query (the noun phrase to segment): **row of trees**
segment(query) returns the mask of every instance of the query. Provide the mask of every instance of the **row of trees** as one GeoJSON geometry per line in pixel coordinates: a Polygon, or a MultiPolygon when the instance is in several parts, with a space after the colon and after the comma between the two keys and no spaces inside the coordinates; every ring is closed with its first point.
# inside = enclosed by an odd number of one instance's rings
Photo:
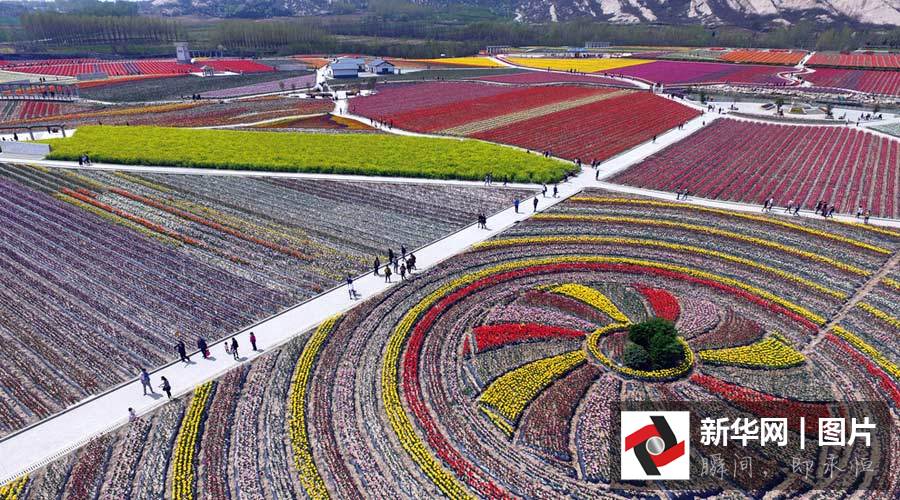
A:
{"type": "Polygon", "coordinates": [[[27,12],[19,18],[26,37],[30,41],[41,41],[51,44],[86,43],[116,43],[136,41],[171,42],[183,38],[183,29],[176,20],[155,17],[133,16],[100,16],[67,14],[45,11],[27,12]]]}
{"type": "Polygon", "coordinates": [[[332,49],[336,40],[310,21],[299,20],[260,22],[230,20],[217,23],[210,33],[210,40],[212,45],[226,48],[233,51],[246,52],[256,52],[261,51],[283,53],[296,53],[326,51],[332,49]]]}

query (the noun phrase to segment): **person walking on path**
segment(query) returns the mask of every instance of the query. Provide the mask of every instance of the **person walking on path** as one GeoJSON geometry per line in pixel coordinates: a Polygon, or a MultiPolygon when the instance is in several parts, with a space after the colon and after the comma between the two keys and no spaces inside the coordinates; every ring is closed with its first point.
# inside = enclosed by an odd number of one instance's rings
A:
{"type": "Polygon", "coordinates": [[[553,198],[557,198],[558,196],[558,186],[556,185],[554,185],[553,190],[553,198]]]}
{"type": "Polygon", "coordinates": [[[348,273],[346,276],[346,280],[349,294],[351,300],[355,300],[358,296],[358,295],[354,287],[353,280],[352,276],[348,273]]]}
{"type": "Polygon", "coordinates": [[[536,196],[533,200],[533,212],[535,212],[536,213],[538,205],[538,199],[536,196]]]}
{"type": "Polygon", "coordinates": [[[147,395],[148,388],[150,393],[151,394],[155,394],[151,384],[149,374],[144,367],[141,368],[140,379],[143,390],[143,394],[147,395]]]}
{"type": "Polygon", "coordinates": [[[799,204],[798,202],[794,209],[793,214],[795,216],[800,216],[799,213],[801,206],[800,202],[799,204]]]}
{"type": "Polygon", "coordinates": [[[858,219],[863,215],[864,210],[862,205],[860,204],[857,208],[855,217],[858,219]]]}
{"type": "Polygon", "coordinates": [[[160,387],[165,394],[167,395],[168,399],[172,399],[171,390],[171,386],[169,382],[165,376],[161,376],[161,383],[160,387]]]}
{"type": "Polygon", "coordinates": [[[189,363],[191,358],[186,354],[186,347],[183,341],[179,340],[176,345],[176,350],[178,353],[182,362],[189,363]]]}
{"type": "Polygon", "coordinates": [[[401,244],[401,248],[400,246],[401,252],[401,257],[404,261],[406,258],[407,251],[405,245],[401,244]]]}
{"type": "Polygon", "coordinates": [[[545,199],[547,196],[547,188],[546,184],[542,184],[542,194],[545,199]]]}
{"type": "Polygon", "coordinates": [[[259,350],[258,349],[256,343],[256,338],[255,333],[251,331],[249,335],[249,340],[251,344],[252,349],[254,352],[259,350]]]}
{"type": "Polygon", "coordinates": [[[393,272],[394,274],[398,273],[399,267],[399,259],[395,257],[396,258],[392,259],[393,272]]]}
{"type": "Polygon", "coordinates": [[[384,272],[385,278],[385,282],[387,283],[391,283],[391,279],[390,278],[392,273],[390,268],[389,266],[385,266],[385,274],[384,272]]]}
{"type": "Polygon", "coordinates": [[[389,263],[393,263],[395,259],[395,255],[393,249],[391,248],[389,248],[388,253],[388,259],[389,263]]]}
{"type": "Polygon", "coordinates": [[[376,256],[374,260],[374,275],[376,276],[380,276],[380,270],[379,272],[380,266],[380,259],[376,256]]]}
{"type": "Polygon", "coordinates": [[[864,213],[864,219],[863,217],[864,223],[865,224],[869,224],[870,214],[871,216],[871,211],[868,209],[866,209],[864,213]]]}
{"type": "Polygon", "coordinates": [[[129,423],[133,422],[138,419],[138,417],[133,408],[129,407],[128,410],[128,419],[129,423]]]}
{"type": "Polygon", "coordinates": [[[200,337],[199,337],[197,341],[197,345],[204,359],[208,359],[209,355],[209,353],[207,343],[204,338],[200,337]]]}
{"type": "Polygon", "coordinates": [[[401,264],[399,269],[399,273],[401,277],[401,281],[405,281],[406,277],[406,273],[407,269],[405,264],[401,264]]]}
{"type": "Polygon", "coordinates": [[[599,176],[600,172],[599,168],[597,168],[595,174],[595,181],[597,181],[599,180],[599,176]]]}
{"type": "Polygon", "coordinates": [[[519,214],[519,207],[520,201],[518,197],[514,198],[514,207],[515,213],[519,214]]]}
{"type": "Polygon", "coordinates": [[[409,259],[407,259],[407,269],[410,274],[416,269],[416,258],[414,254],[410,253],[409,259]]]}
{"type": "Polygon", "coordinates": [[[792,210],[794,202],[794,200],[789,200],[789,201],[786,208],[784,213],[788,213],[792,210]]]}
{"type": "Polygon", "coordinates": [[[831,205],[831,206],[828,211],[827,217],[831,217],[832,218],[834,217],[834,213],[836,209],[835,205],[831,205]]]}
{"type": "Polygon", "coordinates": [[[238,348],[238,343],[235,336],[231,340],[230,347],[230,351],[234,359],[237,360],[239,359],[238,348]]]}

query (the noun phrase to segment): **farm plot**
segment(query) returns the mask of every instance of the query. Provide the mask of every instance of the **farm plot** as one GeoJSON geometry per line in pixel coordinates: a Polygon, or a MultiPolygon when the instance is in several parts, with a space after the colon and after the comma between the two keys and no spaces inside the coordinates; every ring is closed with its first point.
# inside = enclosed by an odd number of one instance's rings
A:
{"type": "Polygon", "coordinates": [[[680,85],[710,83],[785,85],[788,81],[779,77],[779,73],[790,72],[793,68],[785,66],[751,65],[720,63],[664,61],[657,61],[648,64],[623,68],[614,72],[621,75],[638,79],[651,83],[669,85],[680,85]]]}

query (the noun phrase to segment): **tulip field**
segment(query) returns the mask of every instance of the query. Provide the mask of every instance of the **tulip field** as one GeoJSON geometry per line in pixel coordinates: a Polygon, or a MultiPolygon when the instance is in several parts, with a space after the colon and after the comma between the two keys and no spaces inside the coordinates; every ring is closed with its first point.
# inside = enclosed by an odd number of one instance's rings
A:
{"type": "Polygon", "coordinates": [[[789,66],[757,65],[701,62],[655,61],[650,63],[614,70],[617,74],[651,83],[669,85],[681,85],[719,83],[770,85],[787,85],[789,81],[778,76],[781,73],[790,72],[794,69],[789,66]]]}
{"type": "Polygon", "coordinates": [[[860,206],[871,211],[872,215],[893,218],[900,218],[900,141],[853,128],[834,126],[815,127],[767,124],[726,119],[721,119],[687,138],[665,149],[612,178],[613,182],[674,192],[686,188],[696,196],[761,204],[772,196],[777,205],[785,206],[792,201],[810,210],[822,199],[835,207],[837,212],[852,213],[860,206]]]}
{"type": "Polygon", "coordinates": [[[154,367],[173,359],[175,338],[192,345],[199,334],[211,340],[226,336],[278,311],[316,295],[342,281],[348,272],[355,275],[367,270],[376,255],[386,256],[388,247],[416,248],[471,223],[479,211],[490,213],[508,205],[525,191],[423,185],[156,174],[137,175],[118,172],[74,172],[0,164],[0,230],[3,249],[0,267],[0,328],[6,339],[0,348],[6,358],[1,383],[9,389],[0,401],[0,434],[5,434],[134,376],[138,366],[154,367]]]}
{"type": "Polygon", "coordinates": [[[650,139],[699,115],[696,110],[646,92],[637,92],[632,90],[569,85],[547,86],[490,85],[471,82],[437,83],[387,86],[374,95],[351,100],[349,112],[392,124],[396,128],[421,132],[469,137],[516,146],[534,151],[550,151],[555,156],[572,160],[579,158],[583,161],[604,160],[650,139]]]}
{"type": "MultiPolygon", "coordinates": [[[[183,397],[7,486],[19,498],[413,498],[452,497],[630,498],[643,496],[640,483],[618,481],[618,401],[689,404],[693,419],[727,415],[790,416],[791,445],[804,436],[810,470],[820,471],[828,459],[815,442],[813,418],[837,416],[853,401],[878,402],[896,418],[900,400],[897,336],[900,332],[900,271],[886,267],[900,247],[900,234],[889,230],[808,218],[796,220],[588,190],[373,298],[183,397]],[[685,355],[679,365],[664,369],[636,369],[623,365],[623,350],[630,326],[658,317],[673,323],[685,355]],[[852,296],[856,305],[843,311],[852,296]]],[[[794,447],[708,447],[691,444],[692,480],[654,483],[654,495],[670,498],[804,496],[811,488],[797,468],[794,447]],[[751,455],[757,476],[739,476],[728,467],[751,455]],[[705,474],[700,466],[716,454],[727,465],[721,474],[705,474]]],[[[873,434],[871,447],[828,449],[843,465],[860,458],[873,462],[875,471],[816,476],[815,489],[882,498],[900,496],[899,472],[882,464],[900,458],[889,432],[873,434]]],[[[164,183],[161,176],[143,177],[127,189],[146,194],[149,183],[164,183]]],[[[197,195],[216,192],[221,186],[197,184],[197,195]]],[[[133,206],[134,198],[118,194],[121,206],[133,206]]],[[[88,199],[113,201],[113,190],[88,199]]],[[[166,186],[183,192],[180,180],[166,186]]]]}
{"type": "Polygon", "coordinates": [[[900,70],[872,70],[852,69],[816,68],[814,72],[803,77],[817,86],[847,89],[870,93],[896,96],[900,95],[900,70]]]}
{"type": "Polygon", "coordinates": [[[4,125],[36,125],[65,123],[68,127],[87,125],[150,125],[180,127],[206,127],[251,124],[283,118],[328,113],[334,109],[334,103],[328,99],[307,99],[276,97],[269,96],[228,102],[208,101],[134,105],[120,105],[112,106],[77,104],[67,104],[29,116],[22,113],[5,121],[4,125]]]}

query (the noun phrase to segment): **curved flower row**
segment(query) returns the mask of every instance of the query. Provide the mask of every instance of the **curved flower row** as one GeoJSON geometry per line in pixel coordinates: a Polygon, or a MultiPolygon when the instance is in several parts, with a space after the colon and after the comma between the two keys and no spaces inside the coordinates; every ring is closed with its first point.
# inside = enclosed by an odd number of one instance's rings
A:
{"type": "Polygon", "coordinates": [[[288,421],[289,435],[294,457],[294,463],[297,469],[302,486],[309,497],[315,499],[329,498],[328,491],[313,458],[306,425],[306,399],[309,381],[314,363],[322,346],[340,318],[340,314],[330,318],[321,324],[311,336],[307,342],[298,360],[292,377],[289,401],[289,414],[288,421]]]}
{"type": "Polygon", "coordinates": [[[528,404],[542,391],[554,381],[583,363],[586,359],[585,351],[577,350],[568,353],[535,361],[506,373],[490,384],[484,392],[478,397],[478,402],[494,409],[511,424],[515,424],[528,404]]]}
{"type": "Polygon", "coordinates": [[[675,338],[683,350],[684,356],[679,366],[657,370],[638,370],[618,364],[605,355],[599,347],[599,341],[603,336],[625,329],[627,325],[617,324],[603,327],[594,332],[588,339],[588,348],[595,358],[609,368],[632,378],[651,381],[664,381],[681,377],[691,369],[694,363],[694,354],[687,342],[681,337],[675,338]]]}
{"type": "Polygon", "coordinates": [[[698,356],[702,361],[717,364],[734,365],[755,368],[784,368],[801,364],[805,361],[805,356],[792,347],[789,341],[779,334],[774,333],[770,336],[749,345],[720,349],[699,351],[698,356]]]}
{"type": "Polygon", "coordinates": [[[194,487],[196,472],[195,458],[203,421],[207,404],[213,388],[213,382],[208,382],[196,387],[189,407],[182,421],[173,452],[171,474],[172,479],[171,486],[171,493],[173,500],[194,499],[194,487]]]}
{"type": "MultiPolygon", "coordinates": [[[[562,271],[569,269],[605,269],[629,273],[643,273],[674,277],[736,294],[750,301],[794,320],[809,330],[816,331],[823,318],[778,296],[737,280],[690,268],[641,259],[595,256],[561,256],[506,262],[457,278],[436,289],[409,310],[395,327],[387,345],[382,366],[381,379],[383,403],[391,426],[400,443],[420,469],[448,496],[467,496],[467,491],[459,482],[458,477],[466,478],[468,484],[483,494],[505,496],[504,492],[482,477],[476,468],[452,448],[447,448],[446,437],[440,433],[419,392],[418,383],[418,354],[425,334],[443,309],[471,291],[492,281],[539,272],[562,271]],[[428,446],[419,439],[411,418],[405,411],[401,400],[398,381],[402,381],[405,396],[413,414],[421,421],[426,438],[438,455],[455,473],[450,472],[431,453],[428,446]],[[402,377],[400,359],[408,338],[409,346],[404,357],[402,377]],[[492,277],[482,285],[474,282],[492,277]]],[[[693,363],[692,356],[685,356],[693,363]]]]}
{"type": "Polygon", "coordinates": [[[866,302],[857,302],[856,307],[872,315],[890,325],[896,329],[900,330],[900,319],[897,318],[881,310],[866,302]]]}
{"type": "Polygon", "coordinates": [[[646,298],[657,317],[673,322],[677,321],[681,312],[678,301],[672,294],[665,290],[643,285],[635,285],[635,288],[646,298]]]}
{"type": "Polygon", "coordinates": [[[531,220],[540,221],[561,221],[628,224],[681,229],[689,231],[732,239],[787,253],[807,259],[827,264],[841,270],[862,276],[870,276],[871,272],[815,253],[802,250],[759,238],[745,235],[708,226],[657,219],[648,219],[624,216],[584,215],[556,214],[543,213],[533,216],[531,220]]]}
{"type": "MultiPolygon", "coordinates": [[[[496,248],[515,245],[556,244],[605,244],[660,248],[708,256],[754,268],[784,279],[797,283],[821,293],[840,299],[845,299],[848,295],[844,292],[831,289],[794,274],[744,258],[735,256],[721,251],[711,250],[695,246],[656,240],[622,237],[569,235],[564,236],[539,236],[507,238],[487,241],[474,245],[476,249],[496,248]]],[[[869,272],[860,269],[861,273],[870,274],[869,272]]]]}
{"type": "Polygon", "coordinates": [[[623,313],[619,309],[611,300],[602,293],[595,289],[579,284],[570,283],[552,287],[549,291],[574,298],[587,304],[602,312],[618,323],[627,323],[631,320],[623,313]]]}
{"type": "Polygon", "coordinates": [[[29,476],[26,474],[0,487],[0,500],[17,500],[19,496],[24,490],[29,480],[29,476]]]}
{"type": "Polygon", "coordinates": [[[876,349],[867,343],[858,336],[840,326],[835,326],[831,329],[831,333],[843,339],[863,353],[870,357],[876,364],[896,379],[900,381],[900,367],[888,359],[876,349]]]}
{"type": "MultiPolygon", "coordinates": [[[[478,326],[474,331],[476,352],[482,352],[500,346],[506,345],[511,343],[537,339],[562,338],[580,338],[585,336],[585,332],[565,328],[532,323],[503,323],[498,324],[478,326]]],[[[464,343],[464,351],[468,353],[468,336],[464,343]]]]}
{"type": "Polygon", "coordinates": [[[814,236],[839,242],[885,255],[892,254],[891,250],[826,231],[807,227],[779,219],[728,210],[702,206],[652,200],[606,197],[584,196],[577,196],[572,198],[572,202],[622,204],[668,208],[675,208],[681,210],[688,210],[709,213],[769,224],[775,225],[814,236]]]}

